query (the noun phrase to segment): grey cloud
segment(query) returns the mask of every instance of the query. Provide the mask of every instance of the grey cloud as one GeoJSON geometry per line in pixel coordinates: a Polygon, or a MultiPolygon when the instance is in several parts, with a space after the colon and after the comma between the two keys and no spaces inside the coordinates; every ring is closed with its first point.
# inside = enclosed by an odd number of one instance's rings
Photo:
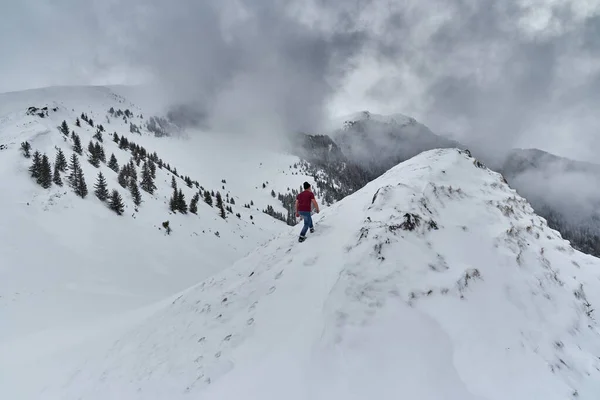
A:
{"type": "MultiPolygon", "coordinates": [[[[600,78],[599,71],[587,65],[600,62],[600,53],[596,51],[600,44],[598,6],[586,15],[577,14],[572,6],[577,2],[568,2],[553,8],[548,29],[537,31],[525,22],[529,12],[518,1],[496,2],[487,1],[475,2],[455,0],[447,2],[432,2],[438,6],[431,8],[431,15],[420,15],[406,8],[399,9],[387,18],[387,31],[399,39],[394,42],[387,39],[379,44],[377,55],[383,64],[402,63],[412,73],[383,79],[366,93],[376,102],[396,101],[400,110],[408,104],[418,117],[439,132],[452,129],[461,134],[462,139],[488,153],[503,151],[515,146],[537,146],[559,153],[566,144],[579,141],[582,145],[570,149],[569,156],[593,159],[598,150],[595,129],[575,118],[567,125],[571,135],[566,135],[551,123],[561,114],[568,119],[583,103],[596,109],[600,104],[600,92],[596,89],[600,78]],[[416,98],[399,100],[399,93],[406,85],[406,77],[421,81],[421,90],[416,98]],[[437,12],[440,16],[450,12],[451,18],[440,18],[440,23],[422,35],[418,35],[437,12]]],[[[595,117],[596,123],[600,123],[600,117],[595,117]]]]}
{"type": "Polygon", "coordinates": [[[168,103],[193,105],[210,118],[211,124],[225,129],[271,131],[318,130],[328,102],[342,87],[346,76],[357,68],[357,55],[373,58],[393,72],[373,71],[380,76],[364,95],[375,105],[371,111],[378,112],[377,105],[395,105],[395,111],[412,115],[438,132],[453,131],[463,140],[492,154],[516,146],[536,146],[568,156],[590,159],[599,151],[595,133],[600,117],[590,115],[600,104],[600,37],[599,5],[587,2],[587,14],[581,12],[581,1],[536,3],[538,16],[549,15],[546,29],[534,29],[523,1],[424,0],[407,2],[320,0],[255,1],[251,0],[192,1],[126,0],[99,1],[57,0],[49,7],[29,0],[12,3],[0,19],[3,37],[12,36],[17,39],[0,41],[0,52],[11,55],[3,62],[0,89],[16,89],[17,82],[35,84],[84,83],[98,76],[110,77],[113,70],[132,77],[131,71],[149,72],[159,80],[155,98],[168,103]]]}

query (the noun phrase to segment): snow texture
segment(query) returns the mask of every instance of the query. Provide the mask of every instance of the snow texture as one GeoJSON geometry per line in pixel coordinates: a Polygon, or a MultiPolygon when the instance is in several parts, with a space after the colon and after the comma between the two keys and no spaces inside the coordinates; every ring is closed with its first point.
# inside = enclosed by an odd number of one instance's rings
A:
{"type": "MultiPolygon", "coordinates": [[[[187,138],[156,138],[143,128],[140,134],[130,132],[130,122],[142,127],[150,115],[111,89],[104,87],[60,87],[0,94],[0,208],[3,212],[0,228],[0,399],[45,398],[40,388],[58,372],[66,354],[79,355],[78,346],[88,347],[88,341],[135,319],[141,308],[148,307],[224,269],[287,226],[262,212],[270,204],[278,211],[283,211],[281,204],[271,197],[270,191],[286,193],[288,187],[298,187],[311,177],[292,174],[291,166],[300,159],[241,138],[212,132],[190,131],[187,138]],[[142,191],[142,204],[136,211],[129,191],[118,184],[117,174],[103,163],[96,169],[87,160],[87,147],[99,123],[104,126],[103,143],[107,160],[113,152],[121,166],[131,160],[131,152],[119,149],[112,139],[113,131],[156,153],[183,176],[188,175],[205,188],[236,199],[226,221],[220,218],[217,209],[199,201],[197,215],[172,214],[168,208],[173,174],[164,169],[156,169],[156,192],[152,195],[142,191]],[[28,173],[32,158],[24,158],[20,150],[21,142],[28,141],[34,151],[46,153],[53,164],[57,148],[61,148],[68,160],[73,152],[71,139],[65,137],[58,129],[63,120],[82,138],[83,155],[79,157],[89,192],[85,199],[78,198],[67,183],[68,170],[62,177],[65,186],[42,189],[28,173]],[[119,217],[93,195],[93,186],[100,170],[106,178],[109,190],[118,189],[125,203],[125,214],[119,217]],[[134,116],[126,120],[111,117],[107,111],[111,108],[130,109],[134,116]],[[81,128],[74,124],[82,112],[94,120],[95,128],[81,120],[81,128]],[[161,223],[168,220],[173,232],[167,236],[161,223]],[[243,206],[252,201],[254,205],[249,209],[243,206]],[[38,112],[27,112],[33,106],[38,112]]],[[[176,178],[188,204],[197,189],[176,178]]],[[[139,180],[142,165],[136,166],[139,180]]]]}
{"type": "Polygon", "coordinates": [[[532,211],[528,203],[505,184],[501,177],[464,152],[454,149],[428,151],[394,168],[364,188],[315,216],[317,231],[301,244],[297,243],[297,229],[284,228],[284,232],[220,273],[136,315],[113,338],[106,336],[63,364],[61,373],[46,386],[44,395],[50,398],[127,399],[199,398],[206,399],[492,399],[597,399],[600,393],[600,340],[593,310],[600,300],[600,260],[576,251],[532,211]]]}

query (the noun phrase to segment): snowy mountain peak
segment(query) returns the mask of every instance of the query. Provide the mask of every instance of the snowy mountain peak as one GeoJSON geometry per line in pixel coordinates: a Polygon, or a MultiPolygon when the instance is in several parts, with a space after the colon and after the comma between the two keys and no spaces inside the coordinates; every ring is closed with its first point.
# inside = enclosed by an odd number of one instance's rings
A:
{"type": "Polygon", "coordinates": [[[370,121],[382,124],[386,124],[402,126],[416,124],[417,122],[414,118],[398,113],[390,115],[385,115],[375,114],[365,110],[364,111],[356,112],[338,119],[339,121],[343,121],[343,129],[350,129],[354,123],[361,121],[370,121]]]}
{"type": "Polygon", "coordinates": [[[530,205],[505,183],[501,175],[491,171],[464,151],[450,149],[427,151],[399,165],[315,217],[316,232],[300,245],[297,241],[297,228],[292,228],[239,261],[230,268],[132,319],[139,321],[125,333],[94,347],[94,354],[68,373],[69,383],[55,382],[47,392],[62,398],[182,398],[191,393],[206,399],[479,399],[596,399],[600,389],[600,340],[593,310],[600,300],[600,260],[576,251],[531,210],[530,205]]]}

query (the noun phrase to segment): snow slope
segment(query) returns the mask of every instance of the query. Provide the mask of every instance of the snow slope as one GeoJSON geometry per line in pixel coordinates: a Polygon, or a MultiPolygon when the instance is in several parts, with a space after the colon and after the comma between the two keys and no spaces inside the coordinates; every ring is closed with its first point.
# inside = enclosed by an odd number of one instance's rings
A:
{"type": "MultiPolygon", "coordinates": [[[[20,398],[3,396],[3,389],[12,387],[19,391],[32,383],[27,371],[44,362],[52,367],[61,361],[59,355],[114,326],[103,321],[130,320],[129,311],[150,305],[220,271],[286,227],[283,223],[261,212],[268,205],[284,210],[270,192],[287,192],[289,186],[296,188],[309,177],[292,174],[290,167],[298,158],[243,138],[213,132],[187,131],[187,138],[156,138],[143,128],[140,134],[130,132],[130,122],[143,127],[148,117],[143,109],[108,87],[57,87],[21,92],[0,94],[0,206],[3,212],[0,228],[0,398],[20,398]],[[99,123],[105,127],[103,144],[107,158],[114,153],[120,165],[127,163],[132,155],[112,141],[113,131],[156,153],[183,176],[188,175],[205,188],[234,198],[233,213],[223,220],[216,209],[200,201],[197,215],[171,213],[168,206],[173,173],[157,168],[156,191],[153,196],[142,191],[143,202],[136,212],[129,192],[118,184],[116,173],[103,164],[97,169],[87,162],[87,147],[99,123]],[[72,140],[63,136],[57,128],[63,120],[80,136],[84,152],[80,158],[89,193],[85,199],[78,198],[67,184],[67,174],[62,175],[65,186],[42,189],[28,174],[31,159],[24,158],[19,149],[21,142],[28,141],[34,150],[46,153],[53,163],[57,148],[61,148],[68,160],[72,153],[72,140]],[[109,189],[117,189],[125,201],[125,214],[119,217],[93,195],[98,170],[106,176],[109,189]],[[125,120],[108,116],[109,107],[132,110],[134,116],[125,120]],[[29,106],[48,107],[48,116],[28,115],[29,106]],[[85,112],[95,123],[95,128],[81,121],[81,127],[75,126],[75,119],[85,112]],[[167,236],[161,225],[167,219],[174,232],[167,236]],[[249,209],[243,206],[251,201],[255,204],[249,209]]],[[[197,189],[177,178],[178,187],[182,189],[188,203],[197,189]]],[[[141,177],[141,164],[136,171],[141,177]]]]}
{"type": "Polygon", "coordinates": [[[300,245],[296,239],[298,229],[290,229],[218,274],[134,316],[129,328],[120,324],[122,334],[105,337],[69,356],[48,382],[40,398],[131,399],[385,399],[512,400],[597,399],[600,395],[600,339],[594,309],[600,301],[600,260],[576,251],[532,211],[528,203],[504,183],[501,176],[460,150],[431,150],[408,160],[315,217],[317,232],[300,245]]]}

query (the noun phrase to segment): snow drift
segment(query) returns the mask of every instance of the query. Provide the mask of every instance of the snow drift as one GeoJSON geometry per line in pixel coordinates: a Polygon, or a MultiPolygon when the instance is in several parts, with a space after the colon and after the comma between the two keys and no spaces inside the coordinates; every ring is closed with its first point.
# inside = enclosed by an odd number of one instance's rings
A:
{"type": "Polygon", "coordinates": [[[157,310],[113,341],[99,347],[64,380],[45,390],[46,397],[98,399],[114,398],[141,399],[185,398],[220,399],[514,399],[597,399],[600,393],[600,339],[594,309],[600,300],[600,260],[573,250],[500,176],[464,152],[450,149],[429,151],[395,167],[363,189],[327,209],[315,218],[317,232],[299,245],[296,228],[282,234],[221,273],[156,306],[157,310]]]}

